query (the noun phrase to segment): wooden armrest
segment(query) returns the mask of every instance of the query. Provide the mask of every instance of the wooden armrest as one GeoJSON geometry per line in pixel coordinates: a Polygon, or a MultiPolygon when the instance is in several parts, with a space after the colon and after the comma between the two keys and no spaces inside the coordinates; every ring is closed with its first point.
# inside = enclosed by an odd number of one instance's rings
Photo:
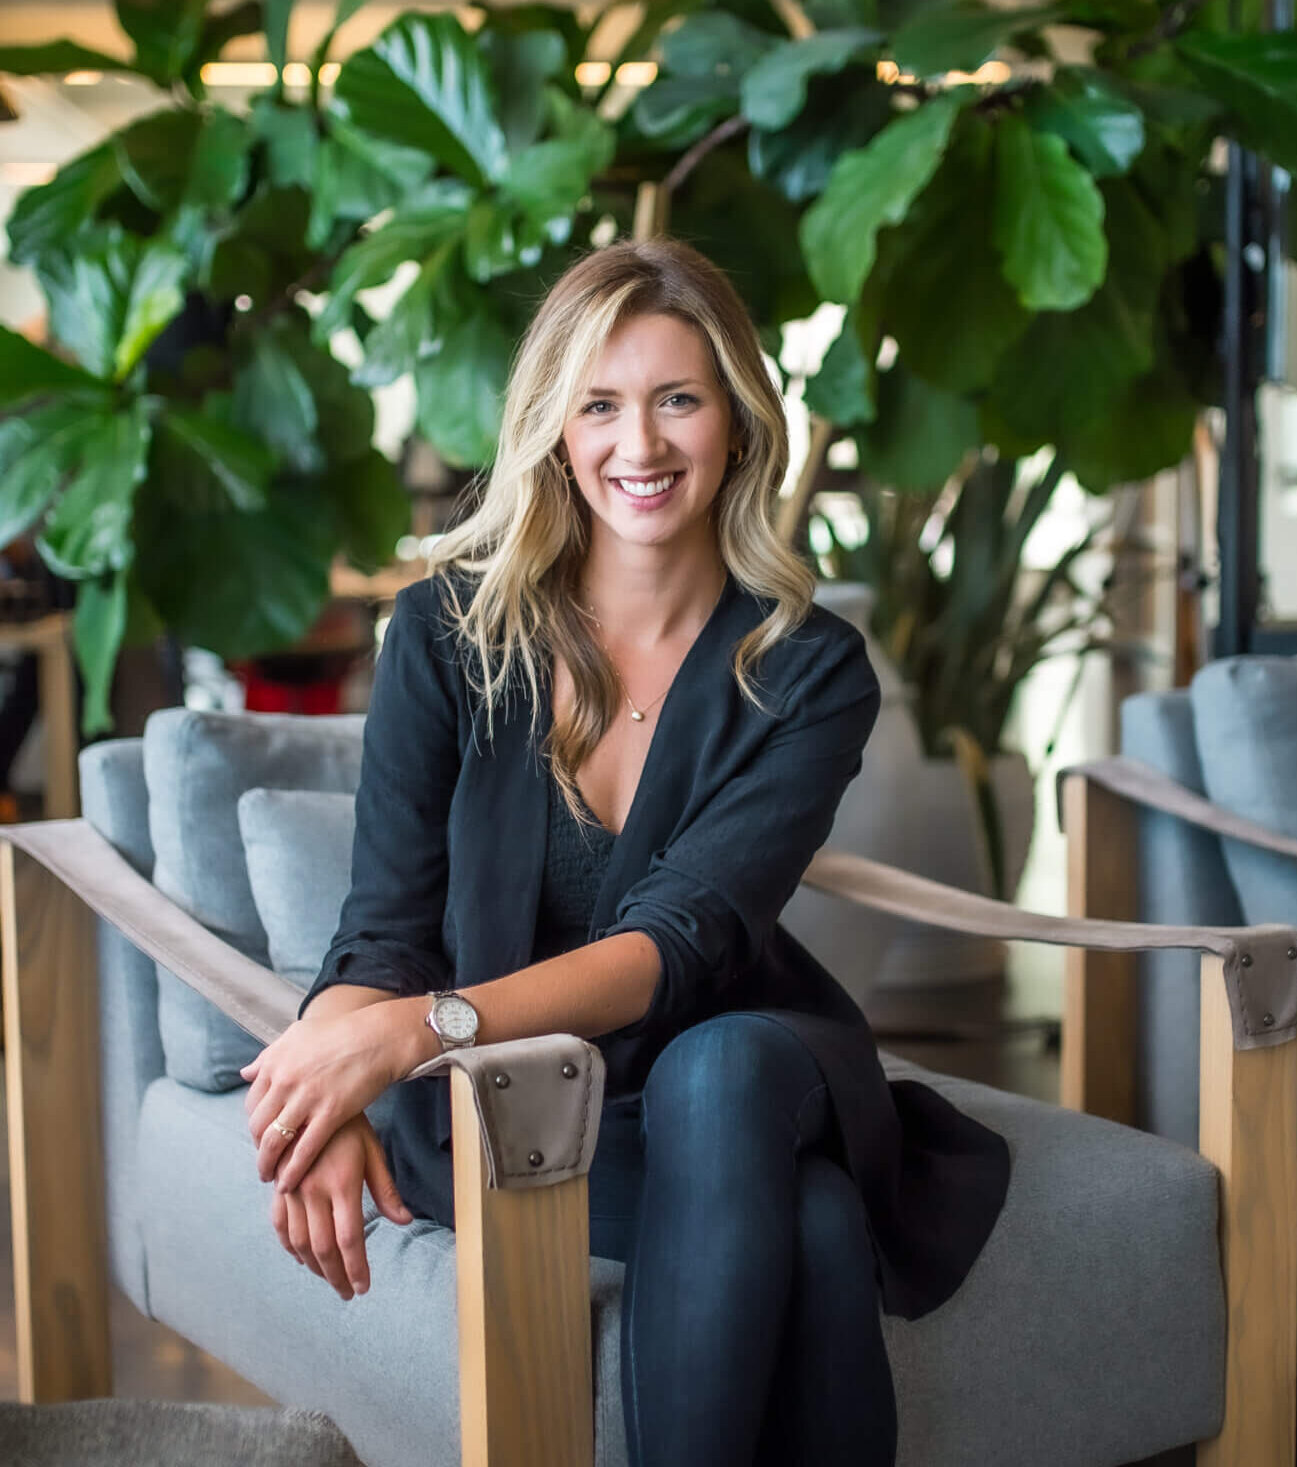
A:
{"type": "MultiPolygon", "coordinates": [[[[23,1401],[55,1401],[112,1394],[101,1130],[95,914],[255,1036],[267,1043],[293,1022],[302,992],[222,941],[159,892],[83,819],[0,827],[0,908],[19,1392],[23,1401]]],[[[508,1041],[438,1056],[404,1078],[448,1069],[452,1095],[462,1458],[465,1467],[588,1467],[593,1461],[593,1400],[589,1302],[588,1172],[597,1142],[604,1080],[603,1055],[583,1038],[560,1034],[508,1041]]]]}

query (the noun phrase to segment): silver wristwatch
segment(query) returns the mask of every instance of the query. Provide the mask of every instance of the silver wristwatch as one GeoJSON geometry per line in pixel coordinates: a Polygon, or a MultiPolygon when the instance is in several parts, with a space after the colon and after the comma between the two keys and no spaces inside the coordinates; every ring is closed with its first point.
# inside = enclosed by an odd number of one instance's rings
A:
{"type": "Polygon", "coordinates": [[[439,1037],[443,1049],[474,1046],[479,1026],[479,1014],[475,1007],[457,991],[442,991],[433,995],[433,1003],[425,1018],[426,1023],[439,1037]]]}

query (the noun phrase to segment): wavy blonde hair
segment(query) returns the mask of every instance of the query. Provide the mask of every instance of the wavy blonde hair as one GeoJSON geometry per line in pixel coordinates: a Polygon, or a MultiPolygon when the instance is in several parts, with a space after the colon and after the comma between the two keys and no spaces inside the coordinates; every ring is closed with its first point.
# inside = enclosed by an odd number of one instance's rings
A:
{"type": "Polygon", "coordinates": [[[552,286],[527,329],[511,365],[495,462],[474,481],[478,501],[470,514],[435,543],[429,572],[458,572],[473,589],[465,606],[450,575],[446,576],[451,619],[465,656],[470,684],[485,702],[489,740],[495,712],[521,678],[531,695],[533,740],[539,715],[541,682],[549,678],[557,654],[571,673],[574,694],[570,711],[553,721],[546,752],[568,808],[584,821],[575,775],[619,712],[622,694],[614,668],[578,608],[579,576],[589,546],[590,510],[578,487],[566,479],[557,448],[604,344],[616,327],[633,316],[671,314],[698,330],[707,344],[743,449],[742,462],[729,467],[712,507],[719,554],[741,587],[772,604],[766,618],[735,644],[732,672],[744,695],[763,708],[755,680],[762,654],[800,625],[812,607],[813,571],[776,537],[771,513],[789,461],[783,402],[763,359],[757,332],[736,290],[722,271],[683,241],[657,236],[647,241],[620,241],[581,256],[552,286]]]}

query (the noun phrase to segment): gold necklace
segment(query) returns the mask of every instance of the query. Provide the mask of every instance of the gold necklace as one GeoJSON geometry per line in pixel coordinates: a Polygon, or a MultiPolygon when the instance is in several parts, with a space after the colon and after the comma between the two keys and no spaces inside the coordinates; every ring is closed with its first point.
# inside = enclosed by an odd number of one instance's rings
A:
{"type": "MultiPolygon", "coordinates": [[[[620,672],[609,654],[609,661],[630,707],[630,719],[638,723],[645,721],[645,715],[670,689],[671,683],[649,703],[645,705],[643,709],[637,708],[632,699],[620,672]]],[[[591,617],[602,633],[603,627],[591,604],[587,603],[583,609],[591,617]]],[[[707,620],[709,621],[724,592],[725,586],[724,582],[707,620]]],[[[608,656],[606,645],[603,649],[608,656]]]]}

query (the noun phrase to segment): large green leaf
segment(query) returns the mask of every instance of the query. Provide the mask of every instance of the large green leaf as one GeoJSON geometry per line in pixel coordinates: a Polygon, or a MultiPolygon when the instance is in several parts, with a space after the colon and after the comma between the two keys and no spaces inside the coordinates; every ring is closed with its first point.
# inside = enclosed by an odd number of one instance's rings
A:
{"type": "Polygon", "coordinates": [[[48,249],[65,247],[74,236],[92,221],[99,206],[123,184],[118,160],[110,143],[104,143],[64,165],[49,183],[24,190],[8,219],[9,255],[14,264],[34,266],[48,249]]]}
{"type": "Polygon", "coordinates": [[[113,73],[134,71],[134,65],[119,58],[88,48],[66,39],[42,44],[23,46],[0,46],[0,71],[16,75],[35,75],[58,74],[79,70],[94,70],[113,73]]]}
{"type": "Polygon", "coordinates": [[[203,285],[214,300],[229,301],[246,294],[259,310],[292,295],[293,287],[320,259],[305,240],[312,203],[305,189],[295,187],[279,189],[263,179],[252,196],[235,214],[213,248],[203,285]]]}
{"type": "Polygon", "coordinates": [[[1103,73],[1086,68],[1059,68],[1052,83],[1032,96],[1027,115],[1034,130],[1059,134],[1071,147],[1093,176],[1102,177],[1125,173],[1145,146],[1144,115],[1135,103],[1111,86],[1103,73]]]}
{"type": "Polygon", "coordinates": [[[351,306],[357,292],[386,282],[403,261],[425,259],[440,243],[464,230],[473,193],[456,179],[435,180],[418,204],[397,212],[388,222],[366,235],[343,254],[331,278],[329,302],[317,321],[316,339],[322,339],[349,324],[351,306]]]}
{"type": "Polygon", "coordinates": [[[663,74],[639,95],[632,110],[632,119],[641,132],[667,146],[681,146],[704,131],[713,121],[737,111],[743,75],[778,42],[773,37],[726,10],[705,10],[691,15],[661,40],[663,74]]]}
{"type": "Polygon", "coordinates": [[[425,183],[434,165],[427,153],[370,136],[351,125],[339,110],[328,113],[328,130],[315,151],[315,174],[312,187],[312,213],[306,241],[313,249],[323,247],[337,221],[365,222],[400,203],[425,183]]]}
{"type": "Polygon", "coordinates": [[[1061,136],[1037,132],[1021,118],[1009,114],[998,121],[996,147],[995,242],[1002,255],[1004,273],[1025,306],[1037,310],[1070,310],[1087,300],[1103,280],[1107,264],[1103,198],[1087,171],[1072,159],[1061,136]]]}
{"type": "Polygon", "coordinates": [[[85,372],[64,362],[5,327],[0,326],[0,408],[27,398],[57,392],[74,391],[99,387],[99,383],[85,372]]]}
{"type": "Polygon", "coordinates": [[[1000,45],[1019,32],[1032,30],[1062,18],[1067,6],[1055,5],[1026,8],[988,6],[976,0],[956,0],[952,3],[926,5],[915,13],[893,34],[891,51],[901,70],[924,78],[953,70],[974,72],[1000,45]]]}
{"type": "Polygon", "coordinates": [[[313,481],[305,485],[277,484],[265,509],[248,513],[227,508],[187,514],[162,492],[142,493],[136,514],[138,551],[136,574],[144,593],[178,639],[233,661],[286,647],[301,637],[317,617],[329,595],[329,568],[337,543],[333,517],[313,481]]]}
{"type": "Polygon", "coordinates": [[[131,529],[132,508],[137,488],[144,478],[152,428],[144,404],[137,402],[130,407],[99,418],[82,443],[81,462],[48,518],[38,543],[43,557],[58,575],[78,580],[127,568],[135,551],[131,529]]]}
{"type": "Polygon", "coordinates": [[[342,466],[329,475],[323,487],[332,500],[339,525],[343,549],[349,561],[360,569],[371,573],[392,562],[397,542],[410,528],[411,501],[396,469],[378,450],[371,448],[361,459],[342,466]]]}
{"type": "Polygon", "coordinates": [[[287,104],[272,94],[264,94],[254,101],[251,115],[254,135],[265,147],[266,174],[274,187],[300,186],[309,190],[313,185],[316,175],[316,151],[318,144],[315,115],[311,108],[287,104]]]}
{"type": "Polygon", "coordinates": [[[1002,358],[991,386],[989,412],[997,426],[991,437],[1005,451],[1031,452],[1045,442],[1061,443],[1108,410],[1132,380],[1150,371],[1154,364],[1154,326],[1168,253],[1165,231],[1128,178],[1105,180],[1104,189],[1110,248],[1109,268],[1103,285],[1085,305],[1072,312],[1042,312],[1002,358]]]}
{"type": "Polygon", "coordinates": [[[82,733],[89,738],[112,730],[114,724],[109,703],[117,660],[126,631],[128,571],[116,571],[102,577],[84,581],[79,585],[73,627],[73,644],[84,685],[81,724],[82,733]]]}
{"type": "Polygon", "coordinates": [[[1120,394],[1088,422],[1075,428],[1060,446],[1079,481],[1092,492],[1103,492],[1115,484],[1146,480],[1163,469],[1175,466],[1190,450],[1199,404],[1172,365],[1159,361],[1152,373],[1130,382],[1120,394]]]}
{"type": "Polygon", "coordinates": [[[115,0],[119,23],[136,45],[136,67],[163,85],[182,76],[198,45],[202,34],[206,0],[115,0]]]}
{"type": "Polygon", "coordinates": [[[806,102],[808,80],[813,75],[841,71],[864,51],[873,52],[884,39],[883,33],[861,27],[820,31],[802,40],[791,40],[762,55],[744,75],[741,85],[742,111],[754,125],[768,129],[782,128],[800,114],[806,102]]]}
{"type": "Polygon", "coordinates": [[[567,62],[567,48],[563,36],[556,30],[540,29],[513,33],[487,27],[479,34],[478,43],[488,63],[498,110],[498,118],[510,155],[516,154],[536,141],[544,123],[546,111],[546,82],[561,74],[567,62]]]}
{"type": "Polygon", "coordinates": [[[817,374],[806,382],[805,400],[808,409],[821,415],[838,427],[848,427],[873,421],[877,412],[874,396],[875,363],[863,350],[856,317],[859,307],[853,307],[846,315],[839,335],[829,347],[817,374]]]}
{"type": "Polygon", "coordinates": [[[453,15],[409,15],[394,21],[369,48],[352,56],[343,66],[334,93],[356,125],[386,139],[424,150],[476,185],[500,178],[508,163],[506,138],[496,116],[496,104],[485,59],[453,15]]]}
{"type": "Polygon", "coordinates": [[[386,385],[414,368],[419,360],[437,350],[442,333],[462,313],[456,298],[456,287],[462,287],[462,278],[453,268],[457,240],[453,238],[437,246],[421,268],[418,275],[384,319],[378,322],[366,337],[364,358],[351,377],[357,385],[370,388],[386,385]]]}
{"type": "Polygon", "coordinates": [[[204,64],[218,58],[228,43],[236,38],[261,32],[263,28],[263,13],[261,0],[237,0],[229,8],[207,16],[194,51],[184,72],[184,79],[192,91],[202,92],[199,74],[204,64]]]}
{"type": "Polygon", "coordinates": [[[447,463],[458,467],[479,466],[494,458],[503,407],[503,397],[515,340],[492,315],[484,313],[467,318],[444,335],[440,351],[421,362],[415,373],[418,398],[418,428],[447,463]]]}
{"type": "Polygon", "coordinates": [[[267,53],[271,61],[281,72],[287,60],[289,24],[295,0],[263,0],[264,23],[267,53]]]}
{"type": "Polygon", "coordinates": [[[255,510],[264,507],[267,487],[275,466],[274,455],[257,439],[211,414],[170,405],[157,424],[156,440],[171,439],[182,455],[191,458],[190,471],[205,471],[224,491],[233,507],[242,510],[255,510]]]}
{"type": "Polygon", "coordinates": [[[824,190],[835,162],[846,150],[863,148],[889,122],[892,90],[857,67],[840,76],[820,74],[809,79],[807,105],[789,125],[770,132],[754,126],[750,131],[748,156],[751,173],[775,186],[788,200],[797,203],[814,197],[824,190]]]}
{"type": "Polygon", "coordinates": [[[120,381],[131,371],[155,338],[184,306],[183,282],[188,268],[186,258],[163,240],[143,241],[114,225],[101,228],[92,239],[85,236],[75,251],[46,258],[38,273],[49,302],[51,331],[94,375],[120,381]]]}
{"type": "Polygon", "coordinates": [[[547,90],[548,103],[554,119],[556,136],[542,142],[534,143],[513,157],[501,181],[501,190],[517,202],[538,222],[572,214],[588,191],[592,177],[606,168],[613,156],[615,141],[613,131],[591,110],[573,101],[553,86],[547,90]]]}
{"type": "Polygon", "coordinates": [[[221,211],[233,207],[242,197],[248,186],[250,166],[248,152],[253,136],[244,118],[223,110],[213,109],[204,114],[202,130],[196,142],[190,163],[184,196],[185,201],[206,210],[221,211]]]}
{"type": "Polygon", "coordinates": [[[124,181],[141,203],[160,215],[173,209],[185,194],[189,181],[194,150],[203,127],[203,120],[198,113],[184,109],[167,108],[139,119],[110,139],[124,181]]]}
{"type": "Polygon", "coordinates": [[[260,332],[251,346],[250,354],[236,373],[233,395],[233,421],[237,427],[267,443],[293,471],[304,474],[319,472],[326,462],[316,436],[319,415],[314,395],[292,353],[286,347],[282,330],[260,332]]]}
{"type": "Polygon", "coordinates": [[[885,225],[898,223],[937,169],[964,97],[946,94],[892,121],[867,147],[842,154],[835,165],[825,192],[801,219],[800,238],[810,275],[825,299],[850,304],[856,297],[875,260],[877,231],[885,225]]]}
{"type": "Polygon", "coordinates": [[[966,397],[929,386],[898,362],[878,378],[878,411],[874,423],[855,431],[861,469],[882,484],[902,490],[924,490],[938,488],[958,466],[966,451],[980,443],[980,432],[976,407],[966,397]]]}
{"type": "Polygon", "coordinates": [[[969,112],[960,121],[936,175],[912,207],[904,223],[885,233],[876,272],[882,271],[881,281],[871,279],[866,292],[877,295],[884,330],[896,338],[908,368],[932,384],[953,391],[978,390],[989,383],[1001,355],[1027,328],[1031,317],[1005,279],[992,238],[993,213],[992,126],[981,115],[969,112]]]}
{"type": "Polygon", "coordinates": [[[1230,109],[1242,141],[1289,171],[1297,171],[1297,33],[1290,30],[1247,35],[1211,35],[1200,32],[1182,36],[1177,43],[1179,51],[1207,91],[1230,109]]]}
{"type": "Polygon", "coordinates": [[[90,412],[81,404],[55,403],[25,414],[0,420],[0,535],[6,545],[27,531],[44,511],[71,472],[79,464],[87,439],[92,436],[102,415],[90,412]]]}

